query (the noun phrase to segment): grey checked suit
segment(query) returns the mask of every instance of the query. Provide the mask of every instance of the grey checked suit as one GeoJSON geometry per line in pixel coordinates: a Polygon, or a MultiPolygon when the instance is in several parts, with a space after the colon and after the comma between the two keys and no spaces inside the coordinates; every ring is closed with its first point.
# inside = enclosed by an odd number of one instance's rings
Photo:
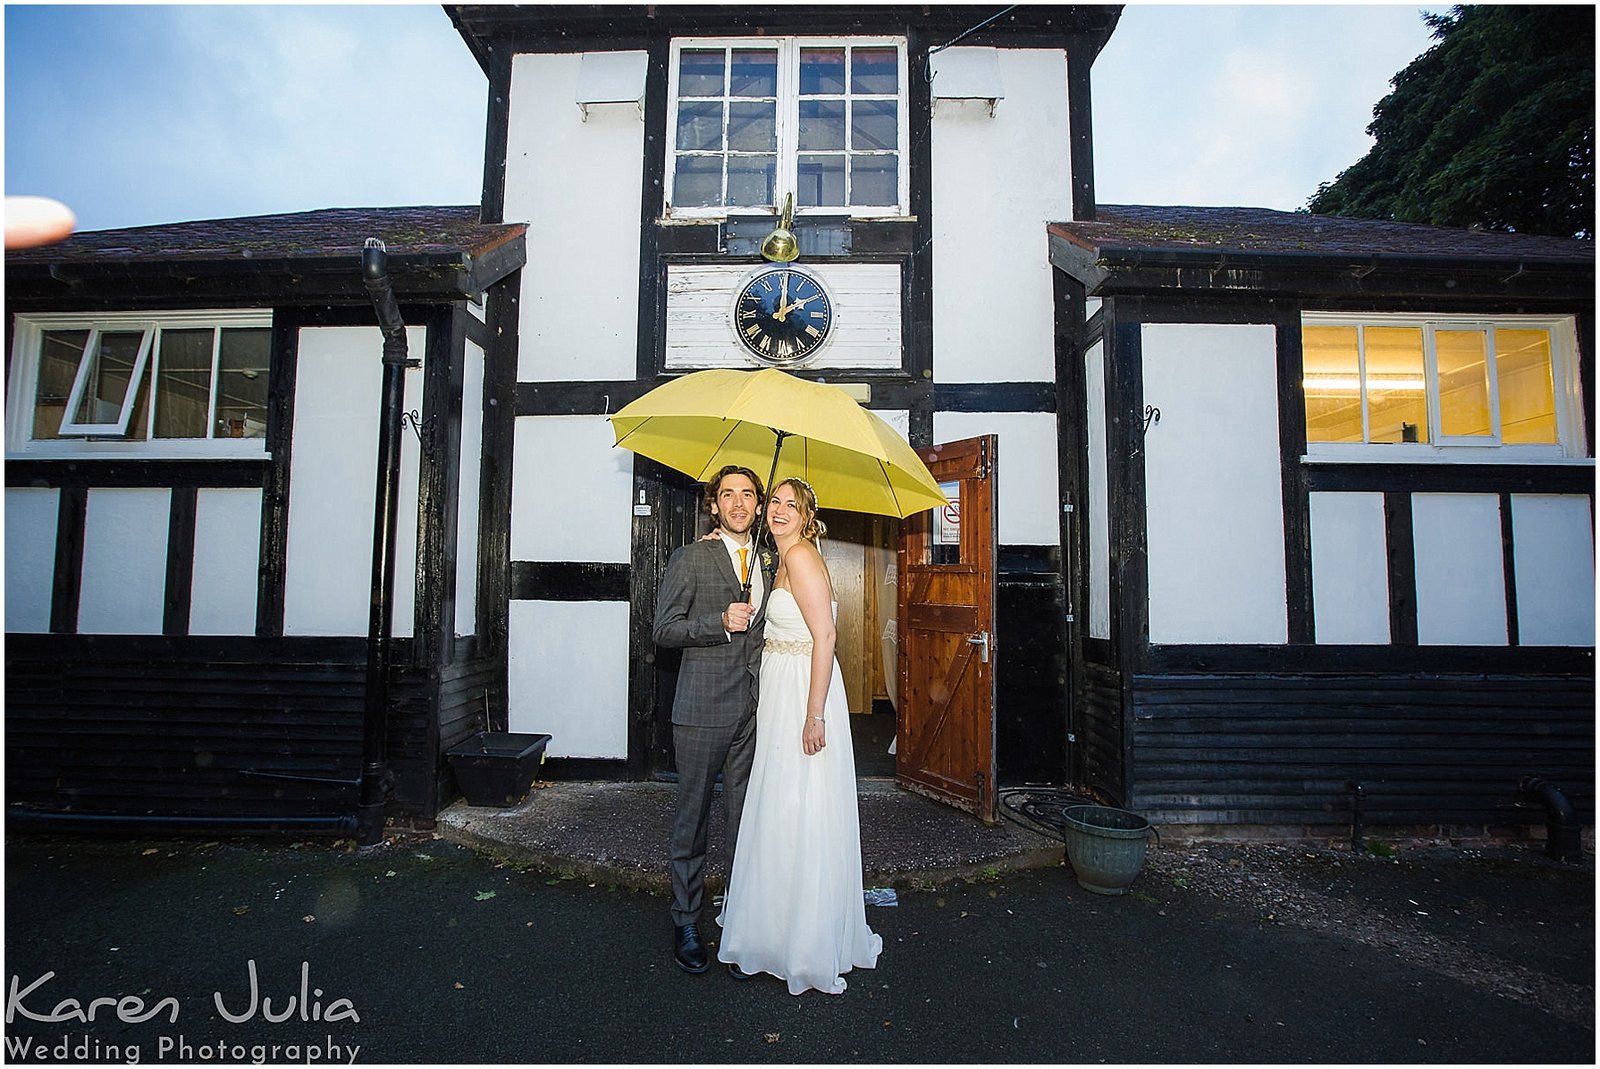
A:
{"type": "MultiPolygon", "coordinates": [[[[717,771],[722,771],[727,821],[727,851],[731,859],[754,754],[756,704],[765,615],[758,611],[747,631],[728,635],[722,624],[723,609],[740,598],[741,585],[723,540],[697,540],[672,553],[658,594],[653,635],[656,645],[683,649],[673,710],[673,734],[679,780],[676,817],[670,844],[674,925],[697,924],[703,901],[707,830],[717,771]]],[[[764,572],[766,592],[771,590],[770,577],[764,572]]],[[[759,554],[751,566],[759,567],[759,554]]]]}

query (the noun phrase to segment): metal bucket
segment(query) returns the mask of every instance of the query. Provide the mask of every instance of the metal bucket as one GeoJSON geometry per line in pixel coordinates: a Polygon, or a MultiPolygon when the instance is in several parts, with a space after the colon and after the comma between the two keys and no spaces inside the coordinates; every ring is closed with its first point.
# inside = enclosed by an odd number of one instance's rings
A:
{"type": "Polygon", "coordinates": [[[1142,868],[1148,835],[1153,830],[1148,821],[1138,814],[1115,808],[1091,805],[1072,805],[1064,808],[1063,812],[1067,855],[1081,887],[1089,892],[1105,895],[1119,895],[1125,893],[1142,868]]]}

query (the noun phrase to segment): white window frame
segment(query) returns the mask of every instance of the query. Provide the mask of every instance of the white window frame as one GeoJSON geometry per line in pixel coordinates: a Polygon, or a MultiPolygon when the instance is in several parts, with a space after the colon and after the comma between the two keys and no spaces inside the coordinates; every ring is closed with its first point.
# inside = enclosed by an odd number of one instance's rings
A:
{"type": "MultiPolygon", "coordinates": [[[[1456,314],[1409,314],[1322,312],[1303,312],[1301,326],[1417,328],[1422,334],[1429,441],[1419,443],[1307,442],[1305,460],[1317,461],[1455,463],[1593,463],[1587,452],[1578,367],[1576,325],[1574,317],[1517,315],[1467,316],[1456,314]],[[1557,439],[1555,444],[1505,444],[1500,439],[1499,389],[1495,357],[1496,329],[1545,329],[1550,336],[1557,439]],[[1486,331],[1491,436],[1442,436],[1436,334],[1440,330],[1486,331]]],[[[1364,345],[1359,350],[1363,438],[1369,435],[1364,345]]],[[[1304,390],[1299,390],[1302,407],[1304,411],[1304,390]]]]}
{"type": "MultiPolygon", "coordinates": [[[[139,440],[116,440],[125,435],[142,377],[158,374],[156,354],[163,329],[271,328],[272,312],[256,309],[216,309],[184,311],[22,314],[15,316],[12,346],[12,369],[7,398],[8,430],[6,441],[7,457],[93,459],[130,458],[188,459],[254,459],[268,456],[266,438],[149,439],[139,440]],[[81,424],[69,422],[86,388],[88,359],[80,360],[60,433],[71,437],[37,440],[32,437],[41,347],[46,331],[83,330],[90,332],[89,346],[104,332],[146,332],[117,423],[81,424]]],[[[208,405],[208,428],[215,411],[219,332],[213,340],[212,390],[208,405]]],[[[146,416],[154,419],[154,404],[146,416]]]]}
{"type": "Polygon", "coordinates": [[[803,48],[896,48],[898,70],[897,175],[897,204],[877,206],[826,205],[795,207],[795,215],[844,216],[855,218],[897,218],[909,214],[909,106],[907,45],[905,38],[890,36],[788,37],[674,38],[670,56],[663,206],[663,218],[683,220],[717,220],[742,216],[770,216],[780,210],[785,194],[797,190],[798,154],[799,54],[803,48]],[[672,201],[677,167],[676,136],[678,121],[680,59],[683,50],[755,48],[778,51],[777,114],[777,166],[774,189],[776,204],[770,205],[676,207],[672,201]]]}
{"type": "Polygon", "coordinates": [[[148,364],[156,329],[153,323],[131,323],[124,326],[97,324],[89,329],[72,387],[70,391],[59,433],[64,436],[88,436],[93,435],[124,436],[148,364]],[[109,421],[80,423],[73,420],[72,415],[79,410],[91,376],[91,369],[97,361],[90,354],[96,353],[102,335],[106,333],[132,333],[138,329],[142,336],[117,418],[109,421]]]}

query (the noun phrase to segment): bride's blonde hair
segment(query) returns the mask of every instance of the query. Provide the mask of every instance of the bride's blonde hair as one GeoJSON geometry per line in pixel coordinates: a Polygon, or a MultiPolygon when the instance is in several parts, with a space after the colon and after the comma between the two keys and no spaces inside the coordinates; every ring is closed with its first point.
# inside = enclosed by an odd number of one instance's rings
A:
{"type": "Polygon", "coordinates": [[[817,516],[819,506],[816,493],[809,483],[798,477],[790,477],[778,482],[777,487],[788,485],[793,491],[800,509],[802,520],[801,534],[806,540],[816,543],[826,534],[826,526],[817,516]]]}

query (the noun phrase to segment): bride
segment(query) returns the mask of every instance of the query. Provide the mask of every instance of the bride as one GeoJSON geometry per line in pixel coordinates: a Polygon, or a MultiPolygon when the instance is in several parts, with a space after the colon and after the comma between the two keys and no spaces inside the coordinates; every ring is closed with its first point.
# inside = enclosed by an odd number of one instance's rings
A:
{"type": "Polygon", "coordinates": [[[723,911],[719,957],[738,979],[762,971],[785,980],[792,995],[814,988],[834,995],[847,989],[841,974],[857,967],[875,968],[883,940],[866,925],[855,776],[844,684],[835,658],[835,609],[828,572],[815,542],[824,533],[814,492],[806,481],[790,478],[772,489],[766,518],[781,558],[767,607],[764,653],[760,673],[756,751],[723,911]]]}

